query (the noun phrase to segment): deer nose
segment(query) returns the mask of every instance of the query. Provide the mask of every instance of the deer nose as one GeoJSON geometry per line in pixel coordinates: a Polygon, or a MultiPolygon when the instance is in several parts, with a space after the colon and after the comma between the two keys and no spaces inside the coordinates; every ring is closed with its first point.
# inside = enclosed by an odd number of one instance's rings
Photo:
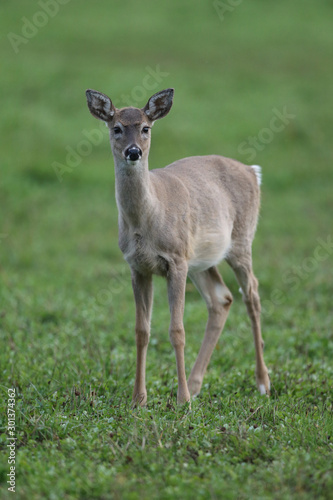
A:
{"type": "Polygon", "coordinates": [[[142,156],[142,150],[138,147],[134,145],[130,146],[125,150],[125,155],[126,159],[131,161],[135,161],[139,160],[142,156]]]}

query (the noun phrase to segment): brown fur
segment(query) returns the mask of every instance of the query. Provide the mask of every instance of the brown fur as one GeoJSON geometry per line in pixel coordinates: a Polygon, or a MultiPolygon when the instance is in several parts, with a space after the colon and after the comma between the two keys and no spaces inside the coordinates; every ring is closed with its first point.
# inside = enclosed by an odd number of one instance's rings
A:
{"type": "Polygon", "coordinates": [[[170,338],[175,350],[178,378],[178,402],[183,403],[190,400],[190,394],[199,394],[208,363],[225,322],[233,298],[215,266],[225,258],[233,269],[240,284],[252,326],[256,351],[256,368],[257,384],[260,392],[269,394],[270,386],[268,373],[263,357],[263,344],[260,327],[260,302],[257,283],[252,271],[251,247],[256,228],[260,202],[260,190],[254,169],[231,159],[218,156],[193,157],[179,160],[164,168],[148,171],[148,157],[150,146],[150,130],[146,133],[145,126],[151,128],[155,120],[164,117],[171,108],[174,90],[168,89],[152,96],[143,109],[131,108],[115,109],[108,97],[92,90],[87,91],[88,106],[93,116],[106,121],[110,130],[110,140],[115,163],[116,187],[116,197],[119,214],[119,246],[131,268],[133,289],[136,305],[137,370],[133,398],[133,404],[146,404],[145,369],[146,355],[150,332],[150,323],[152,308],[152,274],[162,275],[167,279],[169,304],[171,315],[170,338]],[[198,357],[187,382],[185,376],[184,350],[185,338],[183,319],[186,278],[188,274],[206,302],[209,315],[204,338],[198,357]],[[126,152],[131,145],[141,149],[141,158],[131,162],[126,156],[126,152]]]}

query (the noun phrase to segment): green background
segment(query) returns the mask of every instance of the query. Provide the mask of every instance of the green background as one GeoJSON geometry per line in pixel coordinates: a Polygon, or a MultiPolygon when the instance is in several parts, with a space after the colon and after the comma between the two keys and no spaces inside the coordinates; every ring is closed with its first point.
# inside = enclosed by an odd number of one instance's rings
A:
{"type": "MultiPolygon", "coordinates": [[[[8,458],[8,388],[16,389],[16,499],[250,498],[331,498],[333,470],[332,459],[332,291],[332,240],[333,178],[332,167],[333,5],[331,1],[168,1],[30,2],[6,0],[0,4],[1,49],[0,172],[0,210],[1,444],[0,478],[2,498],[13,498],[7,490],[8,458]],[[253,251],[255,271],[260,283],[266,361],[271,372],[272,394],[270,399],[257,396],[254,372],[254,350],[250,327],[234,276],[224,263],[220,268],[235,299],[224,332],[212,358],[201,395],[192,403],[192,409],[176,407],[176,366],[168,335],[169,318],[165,282],[156,278],[152,335],[147,364],[148,407],[131,411],[130,404],[135,368],[134,311],[129,271],[117,245],[117,212],[115,203],[113,162],[106,129],[91,117],[86,106],[85,88],[94,88],[109,95],[117,106],[144,106],[150,95],[166,87],[175,87],[173,111],[153,128],[150,166],[157,169],[181,157],[216,153],[263,166],[262,209],[253,251]],[[271,121],[278,113],[288,115],[287,123],[271,121]]],[[[187,332],[186,363],[188,373],[199,348],[206,319],[205,306],[190,282],[187,287],[185,326],[187,332]]]]}

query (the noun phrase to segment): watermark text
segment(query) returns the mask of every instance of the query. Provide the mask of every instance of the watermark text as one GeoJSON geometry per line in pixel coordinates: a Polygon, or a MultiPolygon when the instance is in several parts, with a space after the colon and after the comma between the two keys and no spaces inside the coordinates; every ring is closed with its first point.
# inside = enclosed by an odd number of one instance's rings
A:
{"type": "Polygon", "coordinates": [[[16,483],[16,418],[15,406],[16,402],[16,392],[14,388],[10,388],[12,389],[8,389],[7,412],[8,421],[7,423],[8,445],[7,443],[8,453],[8,458],[9,472],[7,475],[8,491],[15,493],[16,483]]]}

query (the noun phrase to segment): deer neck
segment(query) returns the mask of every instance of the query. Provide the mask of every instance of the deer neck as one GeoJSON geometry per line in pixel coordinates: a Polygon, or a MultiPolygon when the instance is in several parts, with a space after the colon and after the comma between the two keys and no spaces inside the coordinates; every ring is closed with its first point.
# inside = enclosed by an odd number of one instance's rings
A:
{"type": "Polygon", "coordinates": [[[148,161],[141,160],[136,165],[129,165],[125,162],[117,163],[115,159],[115,176],[116,200],[120,217],[126,225],[134,227],[140,227],[148,220],[153,212],[156,204],[156,198],[153,191],[148,166],[148,161]]]}

